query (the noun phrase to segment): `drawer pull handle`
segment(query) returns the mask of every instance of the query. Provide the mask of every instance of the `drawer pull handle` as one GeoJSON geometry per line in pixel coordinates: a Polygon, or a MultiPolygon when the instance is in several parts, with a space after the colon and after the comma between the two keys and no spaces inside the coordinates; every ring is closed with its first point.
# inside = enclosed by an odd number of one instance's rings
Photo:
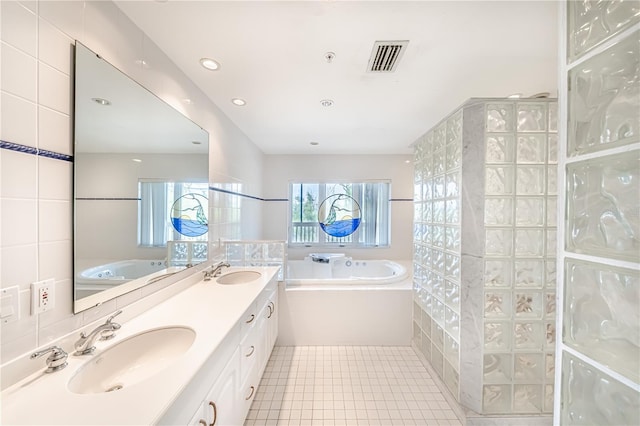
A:
{"type": "Polygon", "coordinates": [[[254,393],[255,389],[254,385],[253,387],[252,385],[250,388],[251,391],[249,396],[244,399],[247,400],[247,401],[251,399],[254,393]]]}
{"type": "Polygon", "coordinates": [[[208,424],[205,420],[201,419],[198,423],[199,425],[208,426],[209,426],[208,424]]]}
{"type": "Polygon", "coordinates": [[[247,324],[251,323],[255,319],[255,315],[253,314],[252,313],[249,319],[245,321],[247,324]]]}
{"type": "Polygon", "coordinates": [[[252,344],[251,349],[251,351],[247,354],[244,356],[249,357],[255,352],[255,348],[252,344]]]}
{"type": "Polygon", "coordinates": [[[270,312],[267,318],[270,319],[275,311],[275,306],[273,302],[269,302],[268,307],[270,312]]]}
{"type": "Polygon", "coordinates": [[[210,401],[209,404],[212,407],[213,411],[213,420],[211,424],[208,426],[213,426],[216,424],[217,420],[217,407],[215,403],[216,402],[210,401]]]}

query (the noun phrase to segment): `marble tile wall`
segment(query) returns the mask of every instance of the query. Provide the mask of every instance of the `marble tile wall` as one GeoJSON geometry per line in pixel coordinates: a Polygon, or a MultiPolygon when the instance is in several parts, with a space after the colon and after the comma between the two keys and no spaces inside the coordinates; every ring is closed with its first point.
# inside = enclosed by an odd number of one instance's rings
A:
{"type": "Polygon", "coordinates": [[[555,327],[555,272],[557,181],[557,103],[552,100],[475,99],[468,102],[415,143],[414,298],[414,346],[420,349],[456,399],[467,408],[481,414],[543,414],[552,412],[553,398],[555,327]]]}
{"type": "Polygon", "coordinates": [[[617,1],[567,1],[562,8],[567,20],[562,29],[568,43],[559,45],[568,60],[561,66],[560,123],[567,128],[560,141],[560,185],[568,190],[560,196],[559,204],[564,222],[560,228],[558,258],[559,323],[564,331],[557,345],[556,380],[561,391],[555,398],[554,422],[566,425],[603,424],[640,424],[640,220],[638,214],[640,198],[640,6],[637,1],[617,1]]]}

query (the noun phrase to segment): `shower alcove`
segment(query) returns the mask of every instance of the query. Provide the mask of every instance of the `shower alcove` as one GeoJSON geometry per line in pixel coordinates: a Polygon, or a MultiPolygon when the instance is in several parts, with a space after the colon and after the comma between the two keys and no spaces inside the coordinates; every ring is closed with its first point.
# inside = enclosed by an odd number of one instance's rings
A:
{"type": "Polygon", "coordinates": [[[415,142],[414,219],[414,281],[413,346],[426,359],[454,397],[467,410],[467,424],[473,424],[473,416],[534,417],[549,423],[553,409],[556,296],[557,108],[555,99],[470,99],[415,142]]]}

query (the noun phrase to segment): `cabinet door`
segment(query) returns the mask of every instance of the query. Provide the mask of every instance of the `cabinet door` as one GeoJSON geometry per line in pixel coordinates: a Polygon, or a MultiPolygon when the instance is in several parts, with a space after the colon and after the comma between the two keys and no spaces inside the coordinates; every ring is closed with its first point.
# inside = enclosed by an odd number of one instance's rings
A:
{"type": "Polygon", "coordinates": [[[240,369],[239,352],[237,349],[231,359],[218,378],[205,399],[204,404],[204,415],[203,420],[211,426],[234,426],[241,425],[244,420],[244,416],[242,412],[242,408],[239,403],[240,369]]]}
{"type": "Polygon", "coordinates": [[[201,405],[197,412],[196,413],[190,421],[189,420],[188,426],[207,426],[209,425],[205,419],[205,417],[207,413],[202,405],[201,405]]]}
{"type": "Polygon", "coordinates": [[[277,290],[270,295],[267,308],[266,326],[267,340],[267,347],[269,356],[274,346],[277,338],[278,332],[278,295],[277,290]]]}

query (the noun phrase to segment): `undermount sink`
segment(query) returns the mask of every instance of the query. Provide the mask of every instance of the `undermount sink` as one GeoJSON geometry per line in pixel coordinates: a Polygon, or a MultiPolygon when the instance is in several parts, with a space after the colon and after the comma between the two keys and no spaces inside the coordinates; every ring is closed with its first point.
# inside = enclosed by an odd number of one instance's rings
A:
{"type": "Polygon", "coordinates": [[[216,279],[216,282],[220,284],[242,284],[251,282],[256,280],[262,276],[261,272],[251,271],[238,271],[225,274],[216,279]]]}
{"type": "Polygon", "coordinates": [[[110,392],[122,389],[140,382],[152,376],[166,368],[189,349],[195,340],[195,331],[186,327],[168,327],[147,331],[128,338],[88,360],[86,364],[73,376],[68,385],[69,391],[79,394],[86,394],[110,392]]]}

